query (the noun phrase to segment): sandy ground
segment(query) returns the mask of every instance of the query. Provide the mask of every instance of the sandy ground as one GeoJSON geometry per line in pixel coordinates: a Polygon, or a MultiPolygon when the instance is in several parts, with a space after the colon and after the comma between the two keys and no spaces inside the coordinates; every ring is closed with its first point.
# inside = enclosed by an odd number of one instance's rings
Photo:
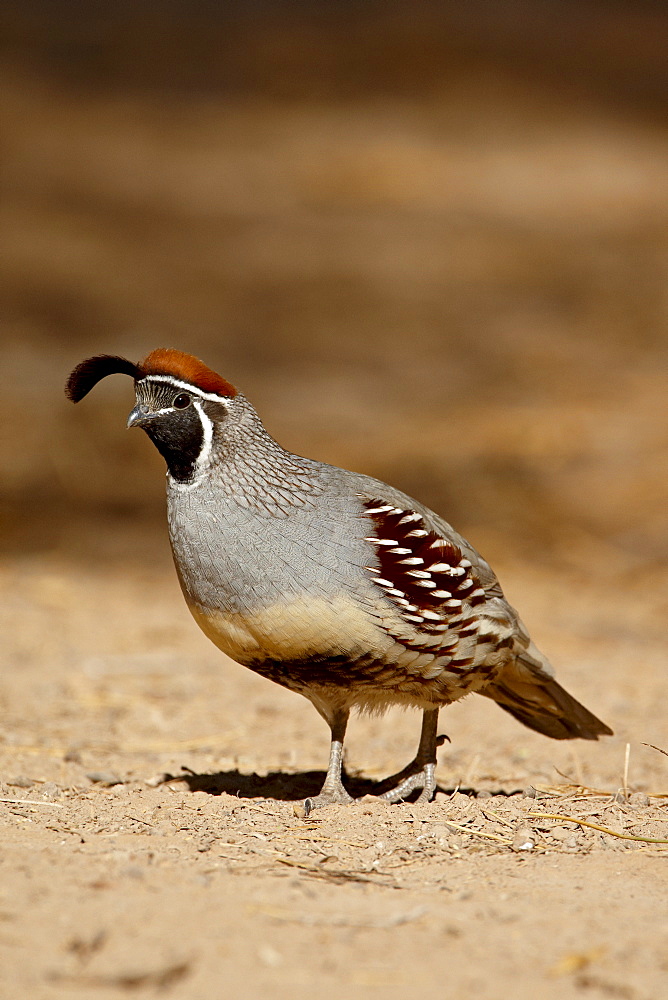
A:
{"type": "MultiPolygon", "coordinates": [[[[305,822],[297,817],[294,804],[318,790],[327,751],[327,732],[310,705],[229,661],[207,642],[187,615],[164,548],[149,566],[108,566],[98,573],[54,559],[15,559],[2,580],[10,670],[2,679],[0,948],[4,996],[37,998],[166,993],[178,997],[410,996],[537,997],[589,996],[658,1000],[666,987],[668,944],[666,900],[668,757],[642,744],[661,740],[653,707],[664,696],[665,648],[640,619],[614,634],[626,601],[608,602],[594,633],[588,613],[569,597],[558,603],[567,579],[536,582],[506,573],[533,629],[561,665],[561,678],[618,731],[599,744],[558,744],[527,732],[490,703],[475,697],[442,713],[441,728],[453,741],[440,752],[439,791],[432,805],[386,805],[373,796],[378,782],[412,757],[419,721],[414,712],[352,722],[348,750],[349,787],[362,798],[350,808],[330,806],[305,822]],[[664,843],[618,838],[574,819],[629,837],[653,838],[664,843]],[[560,616],[570,614],[569,638],[560,637],[560,616]],[[612,637],[602,642],[599,630],[607,624],[612,637]],[[631,747],[625,780],[626,743],[631,747]]],[[[588,609],[604,595],[584,592],[588,609]]]]}
{"type": "Polygon", "coordinates": [[[666,129],[665,15],[653,4],[503,4],[435,5],[426,20],[351,3],[351,22],[304,3],[292,19],[253,3],[246,23],[229,6],[168,4],[84,5],[26,0],[3,11],[0,107],[3,142],[2,391],[0,401],[3,536],[0,540],[0,998],[42,1000],[165,995],[181,1000],[323,997],[549,998],[661,1000],[668,981],[668,723],[666,708],[668,401],[665,384],[668,313],[668,133],[666,129]],[[299,802],[319,790],[329,735],[310,705],[227,660],[196,630],[178,590],[166,540],[161,462],[142,435],[123,432],[132,387],[111,378],[76,409],[62,395],[65,374],[83,357],[104,351],[139,358],[161,343],[196,352],[248,393],[279,440],[294,450],[387,479],[437,509],[480,547],[565,686],[616,731],[598,743],[557,743],[529,732],[485,699],[473,697],[442,712],[438,794],[430,806],[382,804],[379,783],[413,757],[419,728],[416,712],[353,720],[346,740],[348,785],[361,801],[300,819],[299,802]]]}

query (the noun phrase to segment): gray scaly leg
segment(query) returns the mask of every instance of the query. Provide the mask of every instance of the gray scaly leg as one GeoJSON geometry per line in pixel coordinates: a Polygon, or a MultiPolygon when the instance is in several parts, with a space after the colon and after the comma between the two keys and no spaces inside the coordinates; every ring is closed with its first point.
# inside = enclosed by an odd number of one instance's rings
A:
{"type": "Polygon", "coordinates": [[[320,793],[315,797],[306,799],[304,803],[304,813],[306,817],[315,809],[333,803],[348,804],[354,801],[342,784],[341,774],[343,751],[343,745],[349,714],[349,710],[340,710],[334,713],[330,724],[331,728],[331,742],[329,762],[326,777],[320,793]]]}
{"type": "Polygon", "coordinates": [[[424,711],[420,741],[415,759],[405,768],[394,777],[398,782],[395,787],[379,796],[389,802],[403,801],[413,790],[422,789],[421,793],[417,801],[421,803],[431,802],[436,789],[435,771],[437,746],[441,745],[447,737],[437,737],[439,708],[424,711]]]}

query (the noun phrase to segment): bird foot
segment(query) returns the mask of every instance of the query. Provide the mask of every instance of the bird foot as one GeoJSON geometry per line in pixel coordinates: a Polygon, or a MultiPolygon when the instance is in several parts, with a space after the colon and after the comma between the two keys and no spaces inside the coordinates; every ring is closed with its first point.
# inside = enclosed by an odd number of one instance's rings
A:
{"type": "MultiPolygon", "coordinates": [[[[418,801],[423,802],[431,801],[436,788],[436,783],[434,775],[435,765],[435,759],[428,761],[419,754],[403,769],[383,781],[383,785],[390,786],[388,790],[379,796],[387,801],[394,802],[401,801],[413,791],[421,787],[422,793],[418,801]]],[[[446,741],[450,743],[450,739],[446,734],[436,736],[434,750],[443,745],[446,741]]]]}
{"type": "Polygon", "coordinates": [[[316,796],[306,799],[303,804],[303,818],[306,819],[315,810],[327,805],[335,804],[350,805],[354,800],[346,790],[341,783],[337,786],[324,786],[320,793],[316,796]]]}
{"type": "Polygon", "coordinates": [[[426,763],[421,770],[408,776],[395,787],[378,797],[392,803],[402,801],[416,789],[422,790],[417,802],[423,804],[430,802],[434,795],[436,789],[435,768],[435,763],[426,763]]]}

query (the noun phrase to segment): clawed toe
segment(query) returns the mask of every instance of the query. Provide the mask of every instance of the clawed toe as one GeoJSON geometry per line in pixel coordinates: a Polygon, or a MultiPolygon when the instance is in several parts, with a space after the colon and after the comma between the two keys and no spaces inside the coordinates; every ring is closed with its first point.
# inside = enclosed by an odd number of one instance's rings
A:
{"type": "Polygon", "coordinates": [[[409,776],[392,789],[382,794],[380,798],[392,803],[403,801],[415,790],[421,789],[421,794],[416,802],[425,804],[431,801],[436,790],[435,769],[435,764],[427,763],[420,771],[409,776]]]}
{"type": "Polygon", "coordinates": [[[304,800],[303,807],[304,818],[308,818],[311,812],[326,805],[336,804],[349,805],[355,800],[351,797],[341,784],[338,788],[324,789],[316,796],[304,800]]]}

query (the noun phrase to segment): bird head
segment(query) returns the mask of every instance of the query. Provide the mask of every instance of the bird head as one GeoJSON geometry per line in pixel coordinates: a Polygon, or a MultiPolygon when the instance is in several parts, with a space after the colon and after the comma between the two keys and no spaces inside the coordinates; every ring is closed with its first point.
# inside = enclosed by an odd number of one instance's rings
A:
{"type": "Polygon", "coordinates": [[[177,350],[160,348],[152,351],[139,365],[119,356],[100,355],[82,361],[70,374],[65,389],[66,394],[72,402],[79,402],[102,378],[115,373],[127,374],[134,379],[136,404],[128,416],[128,427],[138,426],[144,430],[166,460],[170,474],[178,482],[189,482],[208,465],[211,459],[215,428],[224,425],[238,395],[236,388],[192,355],[177,350]]]}

